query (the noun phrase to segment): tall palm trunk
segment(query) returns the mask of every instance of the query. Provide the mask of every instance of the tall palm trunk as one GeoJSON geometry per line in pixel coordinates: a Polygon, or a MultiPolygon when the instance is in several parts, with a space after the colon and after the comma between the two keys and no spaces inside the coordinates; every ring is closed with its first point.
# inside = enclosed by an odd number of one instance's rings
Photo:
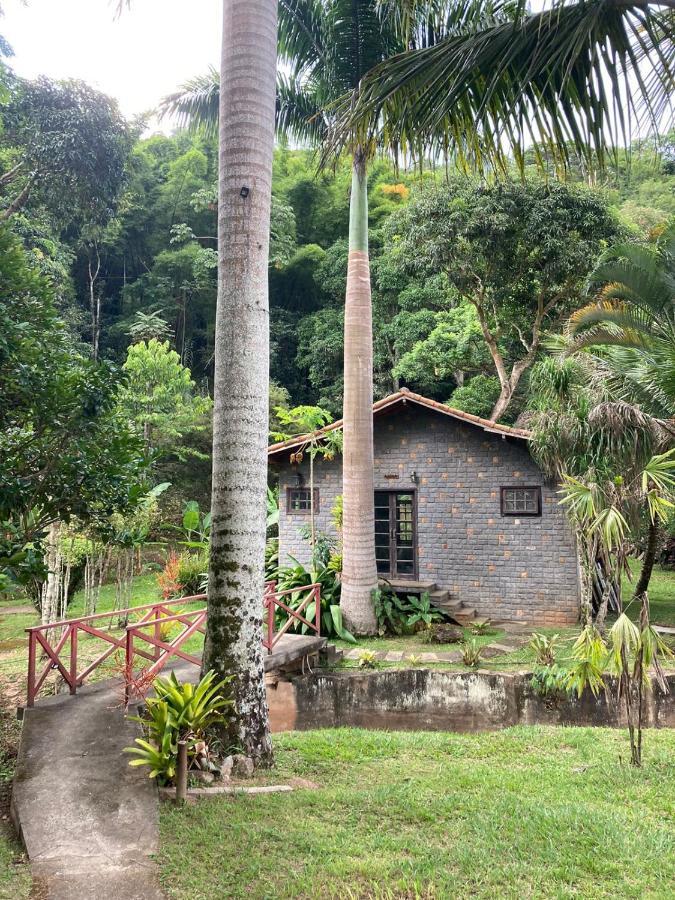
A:
{"type": "Polygon", "coordinates": [[[220,100],[219,219],[219,265],[215,347],[214,418],[211,554],[209,571],[208,612],[203,668],[234,677],[231,688],[236,710],[224,737],[262,765],[272,762],[264,678],[262,637],[267,459],[269,311],[268,298],[268,261],[275,95],[277,0],[223,0],[223,34],[220,100]]]}
{"type": "Polygon", "coordinates": [[[343,510],[343,561],[341,607],[348,628],[358,635],[375,634],[377,626],[371,594],[377,585],[374,536],[373,425],[372,409],[373,397],[373,360],[372,315],[368,242],[368,202],[365,154],[359,151],[354,156],[350,209],[349,253],[345,313],[344,352],[344,375],[343,510]]]}

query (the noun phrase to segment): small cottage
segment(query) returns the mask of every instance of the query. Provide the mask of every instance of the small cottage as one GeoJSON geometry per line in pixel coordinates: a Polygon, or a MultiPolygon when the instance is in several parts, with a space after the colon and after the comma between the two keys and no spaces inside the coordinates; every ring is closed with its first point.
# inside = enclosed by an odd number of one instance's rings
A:
{"type": "MultiPolygon", "coordinates": [[[[377,566],[380,578],[400,591],[429,591],[435,603],[468,618],[474,614],[496,620],[515,620],[534,625],[563,625],[577,622],[579,606],[579,576],[574,539],[557,495],[557,485],[547,482],[528,451],[529,432],[497,424],[402,389],[374,404],[375,516],[374,526],[377,566]]],[[[314,498],[311,497],[308,453],[298,463],[294,452],[307,442],[302,436],[269,447],[269,462],[278,471],[280,490],[279,543],[282,564],[291,556],[307,564],[311,555],[306,533],[312,501],[317,531],[338,538],[330,513],[342,489],[341,456],[328,461],[317,455],[314,465],[314,498]]],[[[322,431],[341,428],[340,420],[322,431]]]]}

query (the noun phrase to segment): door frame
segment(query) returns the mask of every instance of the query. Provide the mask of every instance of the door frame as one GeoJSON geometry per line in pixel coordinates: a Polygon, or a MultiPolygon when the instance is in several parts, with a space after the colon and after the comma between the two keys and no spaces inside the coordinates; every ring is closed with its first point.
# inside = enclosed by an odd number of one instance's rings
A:
{"type": "MultiPolygon", "coordinates": [[[[383,488],[376,487],[373,493],[385,493],[389,495],[390,501],[390,530],[389,534],[390,568],[388,573],[378,573],[378,577],[387,580],[404,580],[415,581],[418,577],[418,541],[419,537],[417,511],[417,492],[415,488],[395,489],[388,486],[383,488]],[[406,494],[412,497],[412,516],[413,538],[412,546],[413,554],[413,573],[392,573],[392,559],[396,564],[396,542],[392,540],[391,523],[391,512],[392,508],[391,497],[398,494],[406,494]]],[[[394,516],[394,529],[395,526],[396,500],[393,504],[394,516]]]]}

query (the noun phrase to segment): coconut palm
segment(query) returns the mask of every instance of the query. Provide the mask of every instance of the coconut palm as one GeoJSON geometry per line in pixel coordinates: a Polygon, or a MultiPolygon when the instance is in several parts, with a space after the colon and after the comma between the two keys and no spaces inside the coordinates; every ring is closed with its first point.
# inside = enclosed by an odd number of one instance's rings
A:
{"type": "Polygon", "coordinates": [[[598,291],[596,300],[574,313],[569,322],[570,345],[568,355],[583,349],[600,350],[600,365],[604,376],[614,383],[621,379],[629,392],[646,408],[661,416],[672,416],[675,412],[675,224],[669,227],[652,246],[622,244],[612,248],[602,255],[589,279],[589,289],[598,291]]]}

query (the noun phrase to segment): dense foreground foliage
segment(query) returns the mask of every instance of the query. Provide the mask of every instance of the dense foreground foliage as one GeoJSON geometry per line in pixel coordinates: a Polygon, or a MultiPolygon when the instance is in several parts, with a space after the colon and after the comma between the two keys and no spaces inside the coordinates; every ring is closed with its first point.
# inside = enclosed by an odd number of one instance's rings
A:
{"type": "Polygon", "coordinates": [[[643,770],[637,773],[616,759],[624,750],[622,733],[604,729],[518,728],[491,734],[393,733],[344,730],[286,734],[275,738],[276,784],[297,776],[317,783],[318,789],[302,788],[292,793],[207,800],[181,811],[165,805],[161,818],[162,844],[159,856],[164,886],[172,897],[424,897],[541,897],[668,897],[675,877],[674,771],[675,733],[665,730],[651,734],[643,770]]]}

